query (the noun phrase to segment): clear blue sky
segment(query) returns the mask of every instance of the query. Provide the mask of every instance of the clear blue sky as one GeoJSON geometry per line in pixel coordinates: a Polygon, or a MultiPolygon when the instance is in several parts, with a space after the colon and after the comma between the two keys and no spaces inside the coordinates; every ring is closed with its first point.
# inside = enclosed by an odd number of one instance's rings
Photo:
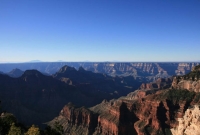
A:
{"type": "Polygon", "coordinates": [[[51,61],[63,60],[64,61],[83,61],[87,60],[92,61],[196,61],[200,60],[200,0],[0,0],[0,62],[23,62],[32,60],[51,61]]]}

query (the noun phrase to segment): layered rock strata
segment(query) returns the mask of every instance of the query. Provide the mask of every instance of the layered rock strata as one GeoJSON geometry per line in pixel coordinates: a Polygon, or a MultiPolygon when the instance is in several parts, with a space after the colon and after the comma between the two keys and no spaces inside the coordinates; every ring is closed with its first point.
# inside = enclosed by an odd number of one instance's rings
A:
{"type": "Polygon", "coordinates": [[[162,78],[158,78],[156,81],[148,83],[143,83],[140,87],[139,89],[144,90],[153,90],[157,89],[157,90],[169,88],[171,87],[172,79],[173,78],[164,78],[166,79],[162,78]]]}
{"type": "Polygon", "coordinates": [[[66,111],[69,115],[61,115],[57,118],[57,122],[61,123],[65,130],[65,134],[70,134],[79,135],[80,132],[84,135],[147,135],[157,135],[159,134],[168,135],[172,134],[170,129],[175,128],[179,125],[178,119],[183,117],[186,110],[189,106],[195,104],[199,104],[200,94],[186,90],[166,90],[138,90],[134,92],[129,94],[128,96],[119,98],[119,99],[107,101],[105,99],[102,103],[88,109],[95,117],[90,116],[88,121],[95,123],[93,128],[89,128],[88,124],[84,124],[84,121],[79,124],[75,124],[73,119],[70,120],[69,116],[73,116],[73,111],[66,111]],[[63,119],[67,124],[63,124],[63,119]],[[71,129],[67,131],[66,129],[71,129]]]}
{"type": "Polygon", "coordinates": [[[63,132],[66,134],[77,134],[89,135],[93,133],[97,124],[97,115],[92,112],[84,107],[79,108],[75,108],[74,104],[68,103],[61,111],[59,116],[57,117],[53,120],[48,123],[51,127],[55,127],[56,124],[62,125],[63,129],[63,132]]]}

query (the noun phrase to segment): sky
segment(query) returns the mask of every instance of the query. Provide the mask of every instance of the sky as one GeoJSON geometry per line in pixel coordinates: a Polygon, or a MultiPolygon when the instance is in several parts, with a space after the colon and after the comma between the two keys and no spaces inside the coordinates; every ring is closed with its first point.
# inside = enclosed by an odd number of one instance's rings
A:
{"type": "Polygon", "coordinates": [[[0,0],[0,63],[11,62],[25,62],[33,60],[39,60],[47,62],[58,61],[89,61],[98,62],[109,61],[132,62],[149,62],[194,61],[200,61],[200,0],[0,0]]]}

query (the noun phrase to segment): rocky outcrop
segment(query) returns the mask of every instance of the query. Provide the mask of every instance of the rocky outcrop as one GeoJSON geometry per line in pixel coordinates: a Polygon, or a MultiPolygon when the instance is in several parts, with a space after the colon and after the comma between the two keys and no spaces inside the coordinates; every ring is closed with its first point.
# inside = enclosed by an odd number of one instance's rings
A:
{"type": "Polygon", "coordinates": [[[154,94],[151,94],[147,96],[146,97],[136,101],[133,105],[132,111],[133,109],[133,111],[139,119],[139,121],[135,122],[134,126],[136,130],[139,135],[149,134],[153,135],[160,134],[167,134],[165,135],[171,134],[170,130],[168,129],[172,128],[176,128],[178,126],[178,122],[177,119],[182,118],[184,115],[185,111],[189,106],[200,102],[199,93],[191,92],[187,90],[164,90],[162,91],[158,91],[154,94]]]}
{"type": "Polygon", "coordinates": [[[156,93],[158,90],[156,89],[148,90],[144,89],[146,90],[135,90],[135,91],[130,93],[126,96],[121,97],[118,99],[123,100],[134,101],[140,99],[141,99],[147,96],[147,95],[156,93]]]}
{"type": "Polygon", "coordinates": [[[53,120],[47,123],[53,128],[55,128],[56,124],[59,125],[60,125],[64,128],[63,129],[64,134],[76,134],[89,135],[93,133],[97,124],[97,115],[92,112],[84,107],[79,108],[75,108],[75,107],[73,104],[69,103],[67,105],[66,104],[62,110],[61,109],[60,115],[53,120]]]}
{"type": "Polygon", "coordinates": [[[197,66],[193,68],[191,72],[183,76],[174,77],[172,84],[172,88],[177,89],[186,89],[190,91],[199,92],[200,92],[200,66],[197,66]]]}
{"type": "Polygon", "coordinates": [[[98,105],[89,109],[89,110],[83,107],[79,108],[75,108],[73,105],[69,104],[67,105],[61,110],[60,115],[51,121],[46,124],[50,125],[53,129],[57,123],[58,124],[62,126],[64,131],[64,134],[85,135],[127,135],[136,134],[136,132],[133,127],[133,121],[138,118],[136,118],[133,113],[131,113],[124,102],[120,101],[114,101],[114,100],[109,102],[105,101],[98,105]]]}
{"type": "Polygon", "coordinates": [[[191,91],[200,92],[200,80],[195,81],[189,80],[182,80],[177,83],[175,83],[176,79],[176,77],[173,82],[172,87],[175,89],[186,89],[191,91]]]}
{"type": "Polygon", "coordinates": [[[159,90],[169,88],[171,87],[172,79],[173,78],[158,78],[156,81],[148,83],[143,83],[140,87],[139,89],[144,90],[155,90],[155,89],[159,90]]]}
{"type": "Polygon", "coordinates": [[[98,134],[107,135],[127,135],[136,134],[136,132],[134,128],[133,127],[133,121],[137,120],[137,119],[133,113],[129,111],[127,104],[121,100],[113,100],[109,102],[104,102],[101,104],[91,108],[89,109],[98,114],[99,114],[98,119],[98,123],[95,133],[94,131],[94,135],[100,135],[98,134]]]}
{"type": "Polygon", "coordinates": [[[200,110],[199,105],[194,105],[193,107],[186,110],[184,115],[183,118],[178,118],[178,126],[174,128],[171,129],[172,134],[175,135],[199,135],[200,133],[200,110]]]}

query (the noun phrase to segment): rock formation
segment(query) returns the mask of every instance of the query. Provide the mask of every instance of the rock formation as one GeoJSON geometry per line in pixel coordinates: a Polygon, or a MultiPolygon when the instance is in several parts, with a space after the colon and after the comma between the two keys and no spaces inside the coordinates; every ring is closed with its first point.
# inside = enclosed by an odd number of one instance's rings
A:
{"type": "MultiPolygon", "coordinates": [[[[150,134],[154,135],[161,134],[171,134],[170,128],[174,128],[178,125],[177,118],[183,117],[186,108],[191,104],[199,102],[198,95],[192,92],[185,90],[165,90],[154,92],[153,91],[148,93],[148,90],[142,90],[134,92],[136,96],[131,98],[127,96],[128,97],[122,97],[116,100],[104,101],[102,103],[95,106],[89,109],[92,114],[99,117],[92,117],[95,119],[89,121],[97,122],[96,127],[91,129],[90,133],[94,135],[129,135],[136,134],[141,135],[150,134]]],[[[73,126],[68,126],[68,124],[63,124],[63,120],[69,119],[69,116],[72,116],[73,111],[68,111],[68,116],[61,115],[53,120],[55,123],[56,119],[64,128],[66,134],[69,133],[77,135],[79,134],[78,129],[84,128],[80,131],[88,131],[83,133],[89,133],[88,126],[84,126],[84,123],[78,124],[72,124],[73,126]],[[70,128],[68,127],[73,127],[73,130],[66,130],[70,128]]],[[[73,123],[73,120],[66,122],[67,123],[73,123]]],[[[80,108],[77,110],[81,110],[80,108]]],[[[53,125],[51,121],[51,125],[53,125]]]]}
{"type": "Polygon", "coordinates": [[[183,76],[174,77],[172,84],[172,88],[177,89],[186,89],[190,91],[200,92],[200,66],[197,66],[193,68],[191,72],[183,76]]]}
{"type": "Polygon", "coordinates": [[[139,89],[144,90],[144,89],[147,90],[155,90],[155,89],[159,90],[169,88],[171,87],[172,79],[173,78],[159,78],[153,82],[147,83],[143,83],[140,87],[139,89]]]}
{"type": "Polygon", "coordinates": [[[56,123],[58,123],[64,127],[63,130],[65,134],[73,134],[77,133],[86,135],[90,135],[94,131],[97,124],[97,115],[92,112],[84,107],[79,108],[75,108],[75,106],[70,103],[66,104],[62,110],[61,109],[60,115],[53,120],[48,123],[51,127],[54,127],[56,123]]]}
{"type": "Polygon", "coordinates": [[[199,135],[200,133],[200,110],[199,105],[194,105],[193,107],[186,110],[184,115],[183,118],[178,118],[178,122],[179,122],[178,126],[172,129],[171,130],[172,134],[175,135],[199,135]]]}

